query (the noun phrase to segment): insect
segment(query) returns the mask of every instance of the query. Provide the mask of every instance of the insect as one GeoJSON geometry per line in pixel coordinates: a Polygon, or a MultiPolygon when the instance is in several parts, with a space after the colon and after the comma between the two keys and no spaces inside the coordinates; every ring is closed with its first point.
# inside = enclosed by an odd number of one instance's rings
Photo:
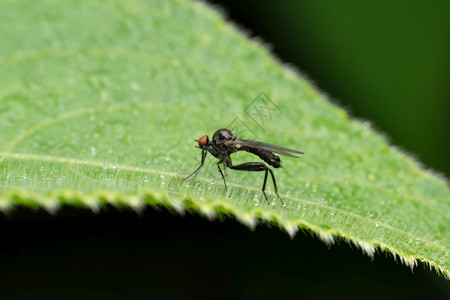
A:
{"type": "Polygon", "coordinates": [[[275,153],[294,158],[300,158],[290,153],[301,154],[305,154],[302,152],[274,145],[256,141],[243,139],[239,139],[228,129],[223,128],[216,131],[210,141],[207,135],[203,136],[197,140],[198,144],[198,148],[202,149],[201,163],[194,172],[184,179],[187,179],[195,175],[199,172],[205,161],[206,156],[208,152],[218,159],[217,165],[224,182],[225,188],[227,190],[225,177],[220,166],[222,164],[231,169],[242,171],[265,171],[262,192],[267,202],[269,202],[266,195],[265,190],[268,174],[272,177],[275,193],[282,204],[284,204],[279,195],[274,174],[272,170],[263,162],[250,162],[237,165],[233,165],[230,155],[235,152],[244,151],[251,153],[258,156],[265,162],[275,168],[281,168],[281,159],[275,153]]]}

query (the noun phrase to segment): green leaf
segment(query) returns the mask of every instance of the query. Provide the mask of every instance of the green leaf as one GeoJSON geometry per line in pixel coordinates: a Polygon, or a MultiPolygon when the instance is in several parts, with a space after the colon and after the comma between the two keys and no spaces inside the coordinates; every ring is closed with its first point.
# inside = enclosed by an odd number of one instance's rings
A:
{"type": "MultiPolygon", "coordinates": [[[[54,211],[63,204],[87,207],[97,210],[107,203],[139,210],[146,205],[166,207],[179,213],[194,212],[213,218],[218,215],[230,215],[253,228],[259,221],[277,224],[293,236],[300,229],[311,231],[327,243],[341,238],[353,243],[372,256],[377,248],[386,251],[412,267],[421,261],[433,267],[449,279],[450,215],[450,191],[445,181],[425,170],[410,158],[391,146],[365,122],[361,123],[350,118],[345,111],[332,104],[305,79],[273,59],[264,47],[250,40],[228,24],[214,11],[200,3],[187,1],[22,1],[1,1],[0,88],[0,207],[5,212],[17,206],[42,207],[54,211]],[[200,154],[194,139],[224,127],[232,128],[239,137],[252,138],[306,152],[300,159],[282,157],[284,167],[275,171],[280,194],[286,206],[282,206],[274,195],[270,179],[267,189],[270,204],[266,203],[261,192],[263,174],[227,170],[228,194],[217,170],[215,159],[210,155],[196,179],[183,181],[199,164],[200,154]]],[[[246,153],[234,155],[234,163],[258,159],[246,153]]]]}

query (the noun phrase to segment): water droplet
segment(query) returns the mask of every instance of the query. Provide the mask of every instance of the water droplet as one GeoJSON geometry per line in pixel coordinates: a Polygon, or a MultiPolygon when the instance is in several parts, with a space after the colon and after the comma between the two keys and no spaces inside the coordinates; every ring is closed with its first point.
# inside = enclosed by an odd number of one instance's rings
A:
{"type": "Polygon", "coordinates": [[[141,89],[140,85],[134,82],[130,84],[131,89],[138,91],[141,89]]]}
{"type": "Polygon", "coordinates": [[[376,223],[375,226],[378,227],[381,225],[378,223],[376,223]]]}
{"type": "Polygon", "coordinates": [[[44,171],[44,167],[42,165],[40,168],[41,173],[42,172],[44,171]]]}
{"type": "Polygon", "coordinates": [[[326,200],[323,198],[319,198],[317,202],[317,203],[327,205],[327,200],[326,200]]]}
{"type": "Polygon", "coordinates": [[[258,206],[260,201],[259,200],[259,195],[258,194],[254,194],[254,198],[255,206],[258,206]]]}

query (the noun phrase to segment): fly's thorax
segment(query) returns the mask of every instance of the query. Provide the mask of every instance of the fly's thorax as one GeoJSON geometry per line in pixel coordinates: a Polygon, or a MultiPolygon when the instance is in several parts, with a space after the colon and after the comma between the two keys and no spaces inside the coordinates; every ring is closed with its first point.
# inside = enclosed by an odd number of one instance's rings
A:
{"type": "Polygon", "coordinates": [[[226,129],[220,129],[216,131],[213,136],[213,142],[218,143],[216,144],[222,143],[226,141],[232,141],[236,140],[236,137],[230,130],[226,129]]]}
{"type": "Polygon", "coordinates": [[[220,160],[230,155],[231,153],[230,151],[231,149],[222,143],[215,143],[214,139],[209,145],[207,149],[212,155],[220,160]]]}
{"type": "Polygon", "coordinates": [[[236,136],[234,136],[230,130],[226,129],[220,129],[215,132],[211,141],[210,144],[209,150],[214,156],[218,158],[222,158],[227,156],[234,152],[235,152],[232,145],[234,140],[236,140],[236,136]]]}
{"type": "Polygon", "coordinates": [[[213,141],[210,148],[211,148],[221,156],[224,156],[229,155],[236,151],[233,151],[233,147],[228,143],[226,141],[224,142],[219,142],[213,141]]]}

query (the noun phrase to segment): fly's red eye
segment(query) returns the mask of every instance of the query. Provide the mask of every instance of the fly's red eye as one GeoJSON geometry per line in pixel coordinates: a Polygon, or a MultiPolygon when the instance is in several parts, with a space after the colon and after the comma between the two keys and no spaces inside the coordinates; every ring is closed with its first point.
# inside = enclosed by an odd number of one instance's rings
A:
{"type": "Polygon", "coordinates": [[[204,136],[200,138],[199,137],[198,142],[199,148],[202,148],[209,143],[209,139],[208,136],[204,136]]]}

